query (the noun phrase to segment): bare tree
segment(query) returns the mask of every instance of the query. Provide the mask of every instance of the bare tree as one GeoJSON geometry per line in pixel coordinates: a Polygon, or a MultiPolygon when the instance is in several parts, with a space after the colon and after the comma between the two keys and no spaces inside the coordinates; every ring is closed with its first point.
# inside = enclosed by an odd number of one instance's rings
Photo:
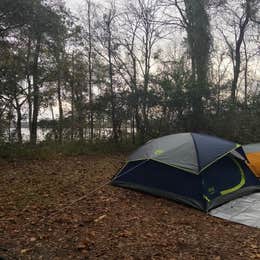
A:
{"type": "Polygon", "coordinates": [[[112,29],[113,23],[116,17],[116,12],[115,5],[111,3],[111,6],[107,13],[104,14],[104,21],[106,28],[105,26],[106,41],[107,41],[106,45],[108,60],[109,81],[109,85],[111,102],[111,116],[112,120],[113,136],[115,142],[118,142],[118,138],[119,138],[117,129],[116,112],[116,105],[114,85],[114,67],[112,59],[113,57],[113,48],[114,48],[112,40],[113,35],[112,34],[112,29]]]}
{"type": "Polygon", "coordinates": [[[35,46],[35,50],[33,56],[32,72],[33,84],[33,92],[32,94],[33,98],[32,105],[33,103],[33,108],[31,125],[30,129],[31,131],[30,136],[31,140],[30,140],[32,144],[36,144],[37,138],[38,117],[39,113],[40,105],[40,95],[39,68],[39,58],[41,50],[42,38],[42,36],[40,32],[37,34],[35,46]]]}
{"type": "MultiPolygon", "coordinates": [[[[246,33],[249,27],[250,23],[250,0],[246,0],[238,5],[234,3],[233,4],[229,3],[225,4],[224,7],[227,13],[223,18],[226,23],[226,25],[231,27],[233,31],[233,40],[230,39],[230,34],[227,34],[225,29],[220,29],[221,33],[228,48],[229,57],[232,61],[233,67],[233,77],[231,87],[231,99],[233,106],[236,104],[236,94],[238,87],[238,83],[241,71],[243,42],[245,42],[246,33]]],[[[245,48],[244,53],[247,57],[247,52],[245,48]]],[[[249,61],[246,57],[246,63],[249,61]]],[[[246,47],[245,43],[243,47],[246,47]]],[[[247,79],[245,77],[245,82],[247,79]]]]}
{"type": "Polygon", "coordinates": [[[95,52],[103,58],[107,64],[108,70],[107,69],[108,75],[108,91],[109,95],[111,112],[112,132],[114,142],[118,143],[120,129],[119,119],[117,115],[116,100],[116,90],[114,74],[115,74],[115,63],[114,58],[116,54],[118,47],[118,42],[116,34],[117,28],[117,20],[118,16],[116,7],[115,2],[110,2],[110,6],[107,8],[103,7],[100,11],[102,17],[98,23],[98,27],[102,30],[96,30],[95,37],[98,42],[100,46],[95,46],[95,52]]]}
{"type": "Polygon", "coordinates": [[[93,100],[93,60],[94,50],[93,46],[94,40],[93,41],[94,36],[93,33],[95,29],[94,27],[96,11],[95,12],[96,7],[92,1],[90,0],[85,0],[85,7],[81,12],[80,17],[81,15],[82,25],[83,35],[85,48],[86,48],[88,64],[88,87],[89,109],[89,114],[90,136],[90,141],[93,142],[94,136],[94,121],[93,100]]]}
{"type": "MultiPolygon", "coordinates": [[[[148,111],[148,96],[149,86],[151,79],[151,69],[152,65],[153,55],[155,51],[156,44],[161,40],[165,38],[167,34],[166,25],[161,18],[161,16],[163,13],[161,2],[157,0],[153,0],[149,1],[145,0],[137,0],[129,6],[128,12],[129,12],[134,20],[134,27],[132,27],[132,43],[128,44],[128,46],[132,46],[136,41],[136,45],[135,54],[133,47],[130,51],[132,58],[133,67],[137,66],[141,73],[141,80],[140,84],[142,87],[138,92],[141,96],[142,100],[141,109],[141,118],[140,121],[138,115],[136,112],[137,125],[140,130],[141,139],[144,139],[147,134],[149,128],[148,111]]],[[[136,71],[134,71],[134,82],[136,82],[136,71]]]]}
{"type": "Polygon", "coordinates": [[[93,74],[92,61],[92,54],[93,56],[92,50],[93,38],[92,34],[91,17],[91,0],[88,0],[88,42],[88,69],[89,77],[88,81],[89,87],[88,85],[89,91],[89,96],[90,114],[90,138],[91,142],[93,142],[94,136],[94,122],[93,109],[93,105],[92,80],[93,74]]]}
{"type": "Polygon", "coordinates": [[[260,25],[259,8],[260,10],[260,1],[258,0],[249,0],[248,3],[249,12],[250,20],[259,25],[260,25]]]}
{"type": "Polygon", "coordinates": [[[57,39],[57,46],[55,49],[55,54],[54,54],[56,62],[57,72],[57,76],[56,74],[57,80],[57,97],[59,113],[58,133],[58,138],[59,143],[62,143],[63,139],[63,127],[64,115],[63,108],[62,91],[62,87],[64,79],[64,43],[62,39],[57,39]]]}
{"type": "Polygon", "coordinates": [[[122,36],[118,39],[121,49],[120,55],[114,55],[115,64],[116,70],[120,75],[125,83],[128,87],[131,92],[133,102],[129,104],[131,108],[132,118],[132,142],[135,143],[135,127],[140,134],[140,126],[141,118],[139,113],[140,101],[138,83],[138,66],[137,61],[138,57],[137,48],[137,34],[138,28],[140,24],[140,17],[136,17],[133,13],[131,9],[131,5],[127,4],[125,9],[121,16],[120,26],[122,31],[122,36]]]}

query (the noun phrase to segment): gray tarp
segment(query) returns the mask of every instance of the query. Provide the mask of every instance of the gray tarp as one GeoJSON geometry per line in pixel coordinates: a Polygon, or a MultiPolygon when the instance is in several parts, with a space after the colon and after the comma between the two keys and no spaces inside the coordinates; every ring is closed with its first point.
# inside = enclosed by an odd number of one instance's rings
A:
{"type": "Polygon", "coordinates": [[[217,208],[210,211],[210,215],[220,218],[228,220],[234,222],[250,226],[260,228],[260,193],[254,193],[247,196],[242,197],[229,202],[217,208]]]}

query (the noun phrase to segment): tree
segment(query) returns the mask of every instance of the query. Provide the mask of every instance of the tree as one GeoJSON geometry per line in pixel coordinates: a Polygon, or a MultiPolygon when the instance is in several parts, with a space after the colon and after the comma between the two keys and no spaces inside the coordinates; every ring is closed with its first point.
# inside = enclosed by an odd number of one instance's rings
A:
{"type": "Polygon", "coordinates": [[[26,94],[27,88],[24,80],[25,74],[25,50],[23,44],[17,48],[15,42],[19,40],[20,35],[16,35],[13,43],[7,44],[4,49],[2,53],[2,61],[0,62],[1,72],[0,74],[1,82],[0,86],[1,88],[0,98],[8,104],[7,107],[11,107],[16,113],[16,137],[18,142],[22,144],[22,134],[21,130],[22,118],[22,108],[27,100],[26,94]]]}
{"type": "Polygon", "coordinates": [[[88,78],[89,97],[90,115],[90,138],[91,142],[93,142],[94,136],[94,124],[93,105],[93,86],[92,88],[93,82],[92,83],[93,74],[93,67],[92,63],[93,53],[93,47],[92,49],[93,44],[93,40],[91,18],[92,20],[91,13],[91,9],[92,5],[91,4],[91,0],[88,0],[87,5],[88,6],[87,13],[88,33],[88,78]]]}
{"type": "Polygon", "coordinates": [[[88,76],[88,105],[89,115],[90,141],[93,142],[94,138],[94,103],[93,82],[93,78],[94,70],[93,65],[95,53],[95,31],[99,29],[96,27],[97,19],[97,10],[96,12],[97,7],[92,0],[85,0],[85,4],[82,9],[80,13],[82,41],[83,43],[85,53],[86,51],[87,62],[88,72],[87,70],[88,76]]]}
{"type": "Polygon", "coordinates": [[[97,32],[95,36],[98,41],[100,45],[100,48],[96,47],[95,51],[107,62],[107,71],[108,79],[107,83],[110,100],[111,119],[113,140],[116,144],[119,139],[119,132],[118,134],[119,127],[119,123],[117,115],[116,101],[115,88],[115,81],[114,77],[115,71],[114,57],[115,57],[117,51],[118,45],[115,33],[117,29],[116,24],[117,16],[117,12],[116,7],[114,2],[111,2],[109,8],[105,9],[102,13],[102,18],[99,22],[99,27],[103,29],[99,32],[97,32]]]}
{"type": "Polygon", "coordinates": [[[61,143],[67,140],[84,142],[99,139],[111,140],[116,143],[125,143],[130,136],[134,144],[164,134],[181,131],[208,131],[232,138],[251,138],[249,132],[257,132],[258,126],[255,118],[259,117],[259,76],[257,71],[259,52],[259,0],[236,1],[232,0],[131,0],[120,6],[118,1],[100,4],[90,0],[85,0],[85,8],[81,9],[80,17],[73,17],[66,9],[63,0],[1,0],[0,6],[0,137],[9,135],[9,141],[18,140],[21,144],[23,120],[29,120],[31,144],[37,143],[37,129],[42,127],[49,130],[48,140],[51,138],[61,143]],[[47,111],[52,120],[43,120],[47,111]]]}
{"type": "Polygon", "coordinates": [[[30,20],[26,29],[25,33],[30,39],[30,52],[31,53],[27,52],[32,56],[27,59],[32,61],[30,67],[31,67],[30,74],[33,82],[32,85],[32,90],[29,90],[30,94],[29,103],[29,109],[32,109],[29,114],[31,115],[30,122],[30,140],[32,144],[35,144],[37,140],[37,130],[38,118],[40,106],[40,87],[43,85],[44,79],[41,74],[41,70],[43,69],[39,63],[41,55],[43,52],[44,48],[48,48],[49,43],[56,38],[60,31],[61,25],[61,20],[59,15],[47,5],[42,5],[40,1],[36,1],[32,6],[31,20],[30,20]]]}
{"type": "Polygon", "coordinates": [[[72,19],[67,12],[65,8],[65,4],[63,3],[56,6],[56,14],[59,15],[59,20],[56,26],[57,26],[56,30],[57,34],[53,38],[53,42],[51,48],[53,51],[53,55],[55,59],[56,66],[57,94],[59,113],[59,124],[58,129],[59,143],[62,143],[63,139],[63,123],[64,117],[63,106],[62,93],[63,93],[62,89],[65,82],[64,76],[65,70],[64,65],[65,67],[66,50],[65,50],[69,37],[68,32],[69,34],[69,29],[67,25],[72,19]]]}
{"type": "Polygon", "coordinates": [[[157,43],[164,38],[167,34],[166,26],[160,18],[162,12],[160,2],[156,0],[149,1],[143,0],[139,0],[129,5],[127,13],[129,11],[128,20],[130,30],[128,31],[132,34],[130,38],[132,42],[126,42],[125,47],[127,47],[129,53],[132,60],[133,73],[131,81],[132,86],[135,92],[138,90],[134,87],[137,83],[137,77],[141,80],[140,84],[141,86],[136,94],[136,101],[138,104],[138,97],[141,101],[140,109],[141,107],[141,116],[137,113],[138,105],[136,105],[135,110],[137,126],[142,141],[146,138],[149,127],[148,112],[148,99],[149,85],[151,81],[151,72],[153,56],[155,53],[155,48],[157,43]],[[141,77],[137,75],[139,69],[141,72],[141,77]]]}
{"type": "Polygon", "coordinates": [[[175,0],[173,1],[171,0],[166,2],[168,5],[176,7],[179,13],[180,17],[180,26],[184,28],[186,32],[187,36],[187,40],[188,52],[190,56],[191,60],[191,88],[193,107],[194,130],[198,130],[200,123],[199,123],[203,117],[204,108],[203,107],[203,97],[206,97],[208,92],[208,69],[210,54],[211,41],[211,37],[209,17],[207,10],[208,6],[208,2],[204,0],[192,1],[194,0],[187,0],[181,1],[175,0]]]}
{"type": "Polygon", "coordinates": [[[120,26],[122,29],[122,35],[119,39],[119,43],[122,50],[123,55],[119,55],[115,56],[115,63],[117,71],[120,75],[125,83],[128,87],[132,93],[128,97],[128,103],[130,104],[132,127],[132,142],[135,143],[135,127],[138,134],[142,133],[141,128],[141,117],[139,112],[140,102],[140,87],[138,87],[138,66],[137,62],[138,56],[137,32],[140,24],[140,17],[136,16],[132,9],[131,5],[127,4],[126,9],[121,16],[120,26]]]}
{"type": "Polygon", "coordinates": [[[260,25],[259,10],[260,4],[259,0],[248,0],[248,5],[250,20],[259,25],[260,25]]]}
{"type": "MultiPolygon", "coordinates": [[[[233,30],[233,35],[234,39],[230,41],[230,37],[224,33],[224,29],[220,29],[226,44],[228,48],[229,53],[229,57],[231,58],[233,66],[233,77],[231,87],[231,100],[234,108],[236,101],[236,93],[238,88],[238,84],[239,78],[241,71],[241,62],[242,64],[241,58],[242,54],[243,42],[245,42],[245,36],[250,24],[251,9],[250,0],[246,0],[238,5],[236,3],[230,4],[232,3],[226,3],[223,8],[227,11],[227,16],[222,18],[227,21],[226,22],[233,30]]],[[[246,46],[244,43],[244,47],[246,46]]]]}
{"type": "Polygon", "coordinates": [[[5,0],[1,0],[0,5],[0,37],[3,38],[16,29],[22,28],[28,24],[31,18],[31,13],[33,2],[33,0],[11,0],[13,1],[5,0]]]}

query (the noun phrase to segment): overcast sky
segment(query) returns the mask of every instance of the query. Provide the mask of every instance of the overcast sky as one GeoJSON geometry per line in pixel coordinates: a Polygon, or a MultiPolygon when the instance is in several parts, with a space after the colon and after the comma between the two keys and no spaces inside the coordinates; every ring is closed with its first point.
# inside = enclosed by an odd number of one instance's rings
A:
{"type": "MultiPolygon", "coordinates": [[[[67,7],[73,12],[79,13],[77,12],[79,12],[80,8],[82,5],[86,0],[65,0],[67,7]]],[[[109,0],[91,0],[92,3],[97,4],[104,4],[109,3],[109,0]]],[[[120,0],[116,0],[116,4],[120,6],[120,4],[122,5],[125,1],[120,0]]]]}
{"type": "MultiPolygon", "coordinates": [[[[77,11],[79,7],[83,1],[84,0],[65,0],[65,1],[67,5],[67,8],[68,6],[71,10],[72,11],[77,11]]],[[[95,1],[97,0],[93,0],[95,1]]]]}

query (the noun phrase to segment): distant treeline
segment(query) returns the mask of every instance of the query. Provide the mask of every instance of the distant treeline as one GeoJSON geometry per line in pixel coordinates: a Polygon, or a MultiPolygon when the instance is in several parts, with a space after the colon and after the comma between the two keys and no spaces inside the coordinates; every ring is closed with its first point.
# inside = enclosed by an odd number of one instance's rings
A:
{"type": "Polygon", "coordinates": [[[22,122],[29,122],[30,144],[36,144],[38,126],[49,130],[48,138],[56,142],[78,141],[97,142],[104,138],[113,143],[138,143],[162,135],[179,132],[192,131],[214,134],[240,142],[252,142],[260,139],[260,115],[259,32],[259,0],[140,0],[110,1],[101,6],[90,0],[84,1],[77,15],[71,13],[62,0],[0,0],[0,141],[14,143],[23,143],[22,122]],[[15,123],[15,134],[6,139],[4,135],[15,123]],[[50,118],[42,121],[42,116],[47,110],[50,118]],[[101,132],[107,129],[111,129],[104,136],[101,132]]]}

